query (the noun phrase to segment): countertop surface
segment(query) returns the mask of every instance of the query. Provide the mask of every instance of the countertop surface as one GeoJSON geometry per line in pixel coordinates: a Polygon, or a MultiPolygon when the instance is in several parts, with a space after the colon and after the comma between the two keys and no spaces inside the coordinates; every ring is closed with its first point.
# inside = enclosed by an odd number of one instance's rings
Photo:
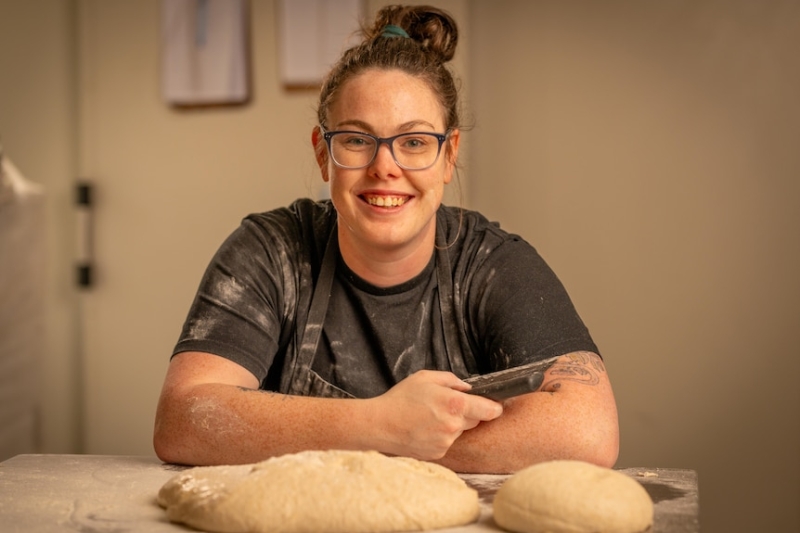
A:
{"type": "MultiPolygon", "coordinates": [[[[74,531],[82,533],[170,532],[191,531],[186,527],[170,523],[156,501],[158,490],[170,478],[186,468],[162,463],[155,457],[139,456],[61,455],[20,455],[0,463],[0,521],[2,532],[55,532],[74,531]]],[[[655,504],[655,521],[652,533],[699,533],[699,512],[697,474],[691,470],[652,468],[629,468],[619,470],[640,482],[649,493],[655,504]]],[[[482,511],[480,519],[475,523],[464,527],[436,530],[443,533],[503,531],[492,520],[491,504],[495,492],[509,476],[465,473],[462,478],[480,493],[482,511]]]]}

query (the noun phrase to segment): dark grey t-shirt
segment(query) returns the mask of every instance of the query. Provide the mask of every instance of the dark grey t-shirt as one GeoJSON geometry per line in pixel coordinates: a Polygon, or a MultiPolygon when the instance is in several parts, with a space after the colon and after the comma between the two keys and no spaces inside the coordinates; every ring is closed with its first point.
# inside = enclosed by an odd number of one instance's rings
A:
{"type": "MultiPolygon", "coordinates": [[[[206,271],[174,352],[203,351],[226,357],[251,371],[266,389],[277,390],[287,356],[292,357],[298,349],[328,237],[337,216],[331,203],[302,199],[283,209],[247,216],[217,252],[206,271]]],[[[460,344],[470,374],[491,372],[574,351],[598,351],[559,280],[534,249],[520,237],[505,232],[476,212],[443,206],[437,212],[437,222],[444,230],[452,276],[454,313],[460,344]]],[[[339,256],[322,336],[312,368],[320,377],[354,396],[364,398],[378,395],[419,369],[457,370],[449,366],[441,318],[435,253],[426,270],[402,285],[386,288],[375,287],[353,273],[339,256]]]]}

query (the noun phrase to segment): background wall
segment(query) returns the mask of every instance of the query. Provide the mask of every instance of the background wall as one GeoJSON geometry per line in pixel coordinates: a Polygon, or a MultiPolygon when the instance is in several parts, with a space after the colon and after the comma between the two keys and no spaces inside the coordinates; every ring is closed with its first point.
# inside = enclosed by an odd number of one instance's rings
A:
{"type": "Polygon", "coordinates": [[[564,281],[606,358],[618,401],[621,427],[620,467],[647,464],[698,469],[703,531],[800,531],[800,389],[797,385],[800,349],[794,339],[800,325],[800,154],[800,61],[800,4],[793,1],[604,1],[473,2],[471,63],[476,124],[470,162],[474,206],[530,239],[564,281]]]}
{"type": "MultiPolygon", "coordinates": [[[[560,275],[607,358],[620,410],[622,449],[618,465],[694,468],[700,473],[702,531],[800,531],[800,355],[795,340],[800,310],[799,188],[800,95],[800,5],[790,0],[673,0],[669,2],[452,0],[435,3],[453,11],[465,32],[456,66],[464,81],[467,108],[474,122],[462,161],[463,201],[530,240],[560,275]]],[[[0,0],[0,135],[7,152],[29,179],[44,184],[48,192],[48,333],[43,376],[41,452],[149,453],[152,416],[167,358],[200,275],[212,251],[246,212],[271,208],[319,191],[308,135],[314,119],[314,94],[283,91],[277,83],[276,1],[252,0],[253,102],[245,107],[180,113],[165,106],[159,95],[159,2],[155,0],[0,0]],[[77,175],[98,179],[97,233],[98,285],[79,295],[72,285],[74,238],[71,185],[77,175]]]]}

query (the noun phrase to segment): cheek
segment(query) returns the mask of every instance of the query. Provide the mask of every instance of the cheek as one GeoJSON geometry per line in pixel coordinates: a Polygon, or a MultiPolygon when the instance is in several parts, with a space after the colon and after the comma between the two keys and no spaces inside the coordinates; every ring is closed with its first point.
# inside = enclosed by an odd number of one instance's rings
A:
{"type": "Polygon", "coordinates": [[[332,196],[346,197],[352,185],[358,179],[358,175],[354,175],[354,171],[350,171],[344,170],[330,163],[327,168],[327,179],[332,196]]]}

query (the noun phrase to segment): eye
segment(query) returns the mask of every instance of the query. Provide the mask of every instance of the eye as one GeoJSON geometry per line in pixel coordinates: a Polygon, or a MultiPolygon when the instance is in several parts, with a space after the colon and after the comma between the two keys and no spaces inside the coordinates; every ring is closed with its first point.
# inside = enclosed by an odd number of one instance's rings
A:
{"type": "Polygon", "coordinates": [[[345,143],[351,145],[355,146],[364,144],[366,142],[363,137],[360,137],[352,136],[345,139],[345,143]]]}
{"type": "Polygon", "coordinates": [[[401,148],[409,150],[418,150],[423,149],[429,144],[429,140],[427,136],[421,135],[415,135],[413,136],[405,136],[401,138],[401,148]]]}
{"type": "Polygon", "coordinates": [[[337,143],[338,141],[343,147],[354,150],[368,148],[372,147],[374,144],[374,140],[367,136],[363,135],[346,133],[338,135],[337,143]]]}

